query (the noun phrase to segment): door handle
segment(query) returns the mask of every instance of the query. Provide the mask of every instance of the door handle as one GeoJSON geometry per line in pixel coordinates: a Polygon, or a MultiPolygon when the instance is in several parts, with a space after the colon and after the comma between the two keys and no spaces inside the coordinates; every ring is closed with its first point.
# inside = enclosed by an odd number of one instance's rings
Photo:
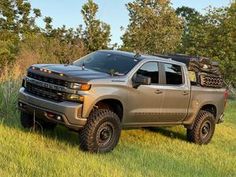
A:
{"type": "Polygon", "coordinates": [[[185,92],[184,90],[183,95],[188,95],[189,94],[186,90],[185,92]]]}
{"type": "Polygon", "coordinates": [[[153,93],[158,94],[162,94],[163,92],[161,90],[157,90],[153,93]]]}

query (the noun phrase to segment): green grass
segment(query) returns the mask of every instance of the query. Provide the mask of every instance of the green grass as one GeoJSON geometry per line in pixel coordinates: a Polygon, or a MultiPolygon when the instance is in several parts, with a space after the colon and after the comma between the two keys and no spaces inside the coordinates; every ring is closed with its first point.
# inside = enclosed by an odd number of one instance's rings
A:
{"type": "MultiPolygon", "coordinates": [[[[59,126],[52,132],[30,132],[22,129],[19,123],[19,114],[15,110],[14,105],[17,97],[13,96],[13,100],[10,104],[7,112],[1,111],[2,121],[0,125],[0,176],[17,176],[22,177],[27,176],[63,176],[67,177],[78,176],[92,176],[96,177],[103,176],[136,176],[197,176],[236,176],[236,102],[230,101],[226,112],[225,123],[218,125],[214,136],[211,143],[206,146],[199,146],[187,142],[185,138],[185,129],[181,127],[165,128],[159,128],[152,131],[144,129],[122,131],[120,142],[113,152],[106,154],[92,154],[84,152],[79,149],[79,143],[77,134],[59,126]]],[[[1,109],[3,110],[6,105],[2,102],[1,109]]]]}

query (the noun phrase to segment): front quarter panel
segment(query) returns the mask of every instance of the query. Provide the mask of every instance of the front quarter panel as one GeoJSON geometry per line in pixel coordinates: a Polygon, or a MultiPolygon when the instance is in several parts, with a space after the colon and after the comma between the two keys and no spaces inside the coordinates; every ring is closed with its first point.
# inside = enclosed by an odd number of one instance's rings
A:
{"type": "Polygon", "coordinates": [[[102,80],[95,80],[90,82],[90,83],[92,86],[90,90],[88,91],[89,92],[83,93],[84,99],[83,110],[83,114],[82,112],[83,117],[88,117],[90,113],[96,104],[97,103],[102,100],[109,99],[114,99],[120,101],[123,107],[124,116],[125,118],[126,106],[124,106],[127,101],[127,97],[129,86],[128,88],[127,83],[124,79],[116,80],[108,79],[110,80],[104,80],[100,79],[102,80]]]}

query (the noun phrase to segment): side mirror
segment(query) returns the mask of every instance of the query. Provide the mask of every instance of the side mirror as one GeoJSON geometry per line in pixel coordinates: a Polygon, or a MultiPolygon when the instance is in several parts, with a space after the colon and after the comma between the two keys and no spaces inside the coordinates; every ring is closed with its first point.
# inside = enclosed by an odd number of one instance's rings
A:
{"type": "Polygon", "coordinates": [[[141,75],[137,74],[133,77],[132,82],[133,80],[133,86],[136,88],[141,85],[150,85],[151,83],[151,79],[152,78],[141,75]]]}

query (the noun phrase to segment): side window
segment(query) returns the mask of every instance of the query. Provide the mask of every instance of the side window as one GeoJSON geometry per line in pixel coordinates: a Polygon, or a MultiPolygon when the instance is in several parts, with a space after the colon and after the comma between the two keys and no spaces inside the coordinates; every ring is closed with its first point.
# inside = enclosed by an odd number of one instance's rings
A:
{"type": "Polygon", "coordinates": [[[147,62],[149,63],[145,63],[137,72],[137,74],[142,75],[148,77],[152,78],[151,79],[151,83],[154,84],[158,84],[159,82],[159,78],[158,63],[156,62],[147,62]]]}
{"type": "Polygon", "coordinates": [[[179,85],[183,84],[183,80],[181,66],[172,64],[164,64],[165,73],[166,77],[166,84],[169,85],[179,85]]]}

